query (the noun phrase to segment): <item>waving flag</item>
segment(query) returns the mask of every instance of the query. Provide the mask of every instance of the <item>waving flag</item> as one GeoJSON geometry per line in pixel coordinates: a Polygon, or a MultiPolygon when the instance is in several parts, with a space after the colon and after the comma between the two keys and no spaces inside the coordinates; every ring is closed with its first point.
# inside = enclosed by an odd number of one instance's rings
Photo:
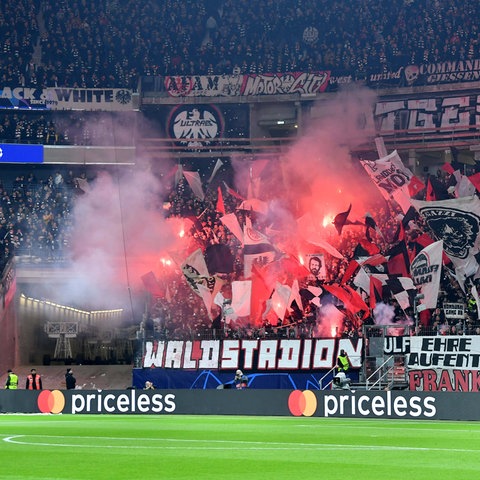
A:
{"type": "Polygon", "coordinates": [[[460,171],[456,170],[453,174],[456,180],[456,184],[454,185],[455,195],[457,198],[471,196],[475,194],[476,188],[474,184],[468,176],[462,175],[460,171]]]}
{"type": "Polygon", "coordinates": [[[238,221],[238,219],[234,213],[230,213],[221,217],[220,220],[230,231],[243,245],[243,232],[241,227],[238,221]]]}
{"type": "Polygon", "coordinates": [[[222,192],[220,186],[219,186],[217,190],[217,198],[216,211],[225,215],[226,212],[223,197],[222,192]]]}
{"type": "Polygon", "coordinates": [[[473,184],[477,191],[480,192],[480,172],[478,173],[476,173],[468,177],[469,181],[473,184]]]}
{"type": "Polygon", "coordinates": [[[480,200],[475,196],[431,202],[412,200],[413,204],[437,240],[443,240],[443,248],[455,267],[456,277],[460,280],[475,274],[479,266],[476,256],[480,251],[480,200]]]}
{"type": "Polygon", "coordinates": [[[244,274],[245,278],[250,277],[252,265],[255,263],[261,265],[267,264],[274,260],[275,256],[275,249],[266,236],[254,229],[248,219],[244,227],[243,241],[244,245],[244,274]]]}
{"type": "Polygon", "coordinates": [[[348,216],[351,210],[352,206],[351,203],[349,207],[345,212],[340,213],[336,215],[333,221],[333,223],[338,233],[338,235],[341,235],[343,227],[344,227],[347,222],[348,216]]]}
{"type": "Polygon", "coordinates": [[[210,244],[205,250],[204,256],[207,267],[210,274],[217,274],[215,273],[228,274],[234,272],[234,258],[228,245],[222,244],[210,244]]]}
{"type": "Polygon", "coordinates": [[[410,270],[413,281],[419,292],[425,296],[420,300],[420,304],[424,305],[429,309],[436,308],[438,298],[442,266],[443,240],[435,242],[421,250],[411,263],[410,270]]]}
{"type": "Polygon", "coordinates": [[[203,201],[205,197],[202,187],[202,183],[198,172],[192,172],[183,170],[183,174],[196,197],[203,201]]]}
{"type": "Polygon", "coordinates": [[[363,310],[363,318],[368,317],[369,313],[369,308],[363,300],[357,291],[351,287],[347,285],[328,284],[324,284],[323,288],[329,292],[343,302],[345,309],[349,311],[354,314],[358,313],[363,310]]]}
{"type": "Polygon", "coordinates": [[[227,185],[226,182],[223,182],[227,193],[236,198],[242,201],[246,199],[238,193],[227,185]]]}
{"type": "Polygon", "coordinates": [[[221,159],[217,159],[216,163],[212,172],[207,182],[207,183],[211,183],[213,179],[218,171],[223,165],[223,161],[222,163],[221,159]]]}
{"type": "Polygon", "coordinates": [[[435,177],[431,176],[428,179],[427,183],[426,200],[428,201],[445,200],[450,198],[448,191],[444,184],[435,177]]]}
{"type": "Polygon", "coordinates": [[[152,270],[141,277],[143,283],[147,291],[154,297],[162,297],[166,294],[164,290],[158,282],[156,277],[152,270]]]}
{"type": "Polygon", "coordinates": [[[242,201],[242,203],[236,208],[239,210],[251,211],[259,213],[266,215],[268,212],[268,204],[265,202],[255,198],[250,198],[250,199],[242,201]]]}
{"type": "Polygon", "coordinates": [[[290,304],[291,292],[291,288],[287,285],[283,285],[277,282],[276,287],[272,295],[271,300],[272,303],[271,306],[273,310],[276,314],[279,319],[283,320],[285,315],[286,311],[290,304]]]}
{"type": "Polygon", "coordinates": [[[410,259],[407,247],[405,241],[401,241],[389,248],[385,255],[388,259],[387,264],[388,274],[394,274],[408,277],[409,275],[410,263],[410,259]]]}
{"type": "Polygon", "coordinates": [[[300,294],[305,300],[306,301],[313,304],[318,307],[322,306],[321,305],[321,301],[320,298],[323,292],[323,291],[320,287],[308,286],[309,287],[300,289],[300,294]]]}
{"type": "Polygon", "coordinates": [[[403,211],[406,212],[409,206],[410,190],[417,191],[419,188],[418,181],[414,179],[414,175],[403,163],[396,150],[390,154],[375,161],[361,161],[362,165],[385,199],[389,200],[393,199],[401,206],[403,211]]]}
{"type": "Polygon", "coordinates": [[[251,307],[251,291],[252,283],[249,279],[245,281],[234,281],[231,283],[232,291],[232,300],[231,307],[235,313],[239,317],[244,317],[250,315],[251,307]]]}
{"type": "Polygon", "coordinates": [[[212,292],[215,290],[215,285],[217,281],[216,277],[213,277],[209,274],[205,260],[201,249],[196,249],[181,265],[181,270],[187,282],[193,291],[204,299],[203,290],[201,292],[198,285],[203,285],[212,292]]]}
{"type": "Polygon", "coordinates": [[[350,213],[352,207],[351,203],[347,211],[343,212],[340,213],[336,215],[333,221],[333,225],[334,225],[339,235],[341,235],[343,227],[346,225],[364,225],[362,222],[357,220],[353,221],[348,220],[348,217],[350,213]]]}
{"type": "Polygon", "coordinates": [[[403,190],[408,193],[408,186],[414,174],[409,169],[405,167],[396,149],[390,154],[375,161],[370,161],[362,160],[361,163],[382,194],[387,200],[391,198],[394,193],[399,190],[403,190]]]}
{"type": "Polygon", "coordinates": [[[253,325],[260,325],[262,314],[265,309],[267,300],[268,300],[273,290],[272,288],[269,288],[260,270],[256,265],[252,265],[251,274],[251,307],[250,318],[253,325]]]}
{"type": "Polygon", "coordinates": [[[289,307],[295,301],[297,305],[300,310],[303,311],[303,306],[301,298],[299,286],[298,281],[296,278],[292,284],[290,298],[289,303],[289,307]]]}
{"type": "Polygon", "coordinates": [[[408,277],[389,276],[386,283],[392,294],[396,299],[403,310],[405,310],[409,307],[413,305],[414,298],[418,292],[413,283],[412,279],[408,277]]]}

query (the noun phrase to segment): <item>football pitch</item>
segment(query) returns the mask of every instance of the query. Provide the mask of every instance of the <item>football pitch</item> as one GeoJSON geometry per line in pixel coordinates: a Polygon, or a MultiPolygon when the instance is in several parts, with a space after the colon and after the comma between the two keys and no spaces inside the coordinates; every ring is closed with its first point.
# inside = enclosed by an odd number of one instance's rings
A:
{"type": "Polygon", "coordinates": [[[329,479],[367,480],[477,479],[480,471],[480,423],[464,422],[348,419],[305,417],[264,417],[151,415],[0,415],[0,479],[28,480],[85,479],[262,479],[329,479]]]}

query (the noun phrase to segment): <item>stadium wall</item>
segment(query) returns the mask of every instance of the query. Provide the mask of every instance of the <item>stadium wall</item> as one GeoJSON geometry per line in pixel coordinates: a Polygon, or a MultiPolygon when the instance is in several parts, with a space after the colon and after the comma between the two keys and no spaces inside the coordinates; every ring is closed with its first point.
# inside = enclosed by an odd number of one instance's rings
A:
{"type": "Polygon", "coordinates": [[[476,421],[480,420],[480,407],[478,403],[478,394],[470,393],[441,393],[382,391],[368,391],[349,392],[341,391],[319,392],[295,390],[153,390],[146,391],[131,389],[119,391],[85,390],[0,391],[0,413],[93,414],[219,415],[280,416],[329,417],[334,418],[368,418],[426,420],[451,420],[476,421]]]}

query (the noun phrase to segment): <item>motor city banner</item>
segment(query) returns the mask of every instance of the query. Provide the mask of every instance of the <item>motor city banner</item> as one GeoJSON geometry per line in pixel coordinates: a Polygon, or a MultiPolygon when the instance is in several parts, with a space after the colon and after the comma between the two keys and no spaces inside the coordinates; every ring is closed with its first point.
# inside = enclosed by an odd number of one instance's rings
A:
{"type": "Polygon", "coordinates": [[[309,73],[305,72],[229,75],[181,76],[168,76],[164,78],[164,87],[169,96],[176,97],[223,97],[294,94],[313,94],[325,91],[328,85],[330,71],[318,71],[309,73]]]}

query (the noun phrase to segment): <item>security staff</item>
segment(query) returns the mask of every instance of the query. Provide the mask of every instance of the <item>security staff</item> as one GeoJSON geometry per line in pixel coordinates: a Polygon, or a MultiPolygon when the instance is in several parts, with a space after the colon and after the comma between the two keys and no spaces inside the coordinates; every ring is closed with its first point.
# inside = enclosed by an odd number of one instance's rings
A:
{"type": "Polygon", "coordinates": [[[5,387],[5,389],[12,389],[14,390],[18,388],[18,377],[10,368],[8,371],[8,375],[5,387]]]}
{"type": "Polygon", "coordinates": [[[347,373],[350,367],[350,361],[346,352],[342,349],[338,357],[337,362],[337,371],[347,373]]]}
{"type": "Polygon", "coordinates": [[[26,383],[26,387],[24,387],[28,390],[41,390],[42,388],[42,381],[41,376],[37,373],[35,368],[31,368],[31,373],[27,376],[26,383]]]}

